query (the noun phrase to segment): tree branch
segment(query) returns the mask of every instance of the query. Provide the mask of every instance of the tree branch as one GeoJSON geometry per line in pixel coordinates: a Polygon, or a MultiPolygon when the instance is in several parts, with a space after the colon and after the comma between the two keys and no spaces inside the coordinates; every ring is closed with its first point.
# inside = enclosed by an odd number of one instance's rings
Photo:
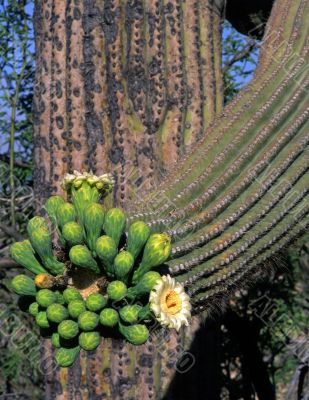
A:
{"type": "Polygon", "coordinates": [[[235,63],[244,59],[249,55],[251,51],[259,46],[257,42],[253,39],[250,39],[245,47],[242,51],[238,53],[224,64],[222,71],[224,75],[225,74],[229,68],[235,64],[235,63]]]}
{"type": "Polygon", "coordinates": [[[15,240],[19,241],[24,239],[24,237],[20,234],[13,228],[5,225],[6,224],[0,223],[0,229],[7,235],[14,238],[15,240]]]}
{"type": "MultiPolygon", "coordinates": [[[[15,158],[14,162],[14,166],[20,168],[28,169],[31,168],[31,165],[22,161],[16,160],[15,158]]],[[[9,157],[5,154],[0,154],[0,161],[7,163],[9,163],[9,157]]]]}
{"type": "Polygon", "coordinates": [[[13,260],[9,258],[2,258],[4,259],[0,259],[0,269],[6,268],[11,269],[9,268],[14,268],[19,267],[19,264],[18,264],[13,260]]]}

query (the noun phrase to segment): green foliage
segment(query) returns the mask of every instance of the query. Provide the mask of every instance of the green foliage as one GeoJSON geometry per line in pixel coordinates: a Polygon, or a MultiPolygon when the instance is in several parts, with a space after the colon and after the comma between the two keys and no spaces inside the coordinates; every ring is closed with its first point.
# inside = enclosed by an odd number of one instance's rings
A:
{"type": "MultiPolygon", "coordinates": [[[[60,196],[52,196],[46,207],[50,218],[56,227],[56,232],[64,248],[56,253],[53,248],[51,232],[47,221],[44,217],[36,216],[29,220],[27,227],[30,242],[15,243],[12,247],[12,251],[19,250],[18,257],[24,265],[23,250],[26,256],[39,257],[44,265],[56,276],[51,275],[34,265],[32,269],[36,275],[34,280],[22,274],[14,278],[11,286],[20,294],[35,295],[36,303],[27,308],[29,313],[35,317],[36,323],[42,330],[42,335],[51,337],[55,348],[59,348],[56,359],[63,365],[69,363],[70,356],[76,353],[62,350],[63,344],[66,349],[75,349],[76,342],[69,342],[78,337],[80,330],[90,334],[80,335],[79,340],[81,348],[90,350],[98,347],[100,336],[96,330],[99,324],[109,328],[118,327],[119,317],[117,309],[120,308],[120,313],[123,323],[133,324],[147,317],[147,324],[152,316],[148,307],[147,313],[139,313],[144,309],[142,305],[134,304],[128,306],[126,296],[132,300],[148,294],[160,276],[158,272],[150,271],[153,267],[157,267],[169,257],[171,248],[169,235],[158,233],[151,235],[148,227],[139,221],[131,226],[130,234],[130,242],[125,243],[124,231],[127,217],[122,210],[115,208],[107,211],[105,219],[102,204],[90,202],[91,196],[100,194],[96,187],[90,187],[95,182],[101,183],[99,178],[92,174],[76,174],[64,177],[64,186],[75,192],[74,206],[69,202],[61,201],[60,196]],[[142,260],[139,266],[133,255],[126,248],[130,245],[136,256],[144,249],[142,260]],[[89,293],[84,301],[85,294],[80,287],[86,287],[83,277],[91,283],[86,289],[89,293]],[[131,276],[134,271],[138,273],[138,282],[133,288],[131,276]],[[99,287],[103,277],[106,286],[99,287]],[[82,198],[88,203],[86,208],[82,203],[82,198]],[[121,247],[118,246],[122,237],[121,247]],[[99,294],[97,290],[104,290],[99,294]],[[86,244],[74,244],[84,242],[86,244]],[[103,230],[104,235],[100,236],[103,230]]],[[[148,328],[141,323],[129,329],[125,326],[119,325],[119,330],[128,340],[137,345],[144,342],[148,336],[148,328]]],[[[144,301],[148,304],[148,299],[144,296],[144,301]]]]}
{"type": "Polygon", "coordinates": [[[224,97],[226,103],[230,101],[248,81],[249,82],[256,67],[258,59],[259,47],[259,43],[254,37],[247,37],[237,32],[228,21],[224,21],[224,25],[222,57],[222,64],[224,84],[224,97]]]}

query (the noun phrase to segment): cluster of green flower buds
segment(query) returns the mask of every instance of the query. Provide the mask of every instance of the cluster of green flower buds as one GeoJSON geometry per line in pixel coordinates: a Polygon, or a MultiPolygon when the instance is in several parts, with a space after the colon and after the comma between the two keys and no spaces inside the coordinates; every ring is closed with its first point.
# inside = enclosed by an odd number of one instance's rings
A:
{"type": "Polygon", "coordinates": [[[30,239],[14,243],[11,247],[11,257],[35,276],[19,275],[12,280],[11,287],[19,295],[32,300],[28,310],[45,336],[49,333],[53,346],[57,349],[56,360],[60,366],[66,367],[72,364],[79,353],[80,349],[93,350],[99,345],[101,338],[112,329],[117,330],[130,342],[138,346],[148,340],[149,332],[147,325],[152,317],[149,306],[149,294],[160,277],[160,272],[156,269],[169,258],[171,250],[171,239],[166,233],[151,234],[149,226],[142,221],[135,221],[127,228],[127,217],[120,208],[105,209],[101,201],[113,188],[113,180],[110,175],[95,176],[91,174],[80,174],[76,172],[65,177],[63,187],[67,192],[67,196],[72,202],[66,201],[62,196],[51,196],[44,205],[49,219],[37,216],[28,222],[27,231],[30,239]],[[83,291],[75,283],[74,277],[83,280],[86,275],[92,277],[92,284],[88,292],[83,291]],[[62,250],[55,252],[53,243],[58,241],[62,250]],[[103,277],[105,284],[100,286],[99,282],[103,277]]]}

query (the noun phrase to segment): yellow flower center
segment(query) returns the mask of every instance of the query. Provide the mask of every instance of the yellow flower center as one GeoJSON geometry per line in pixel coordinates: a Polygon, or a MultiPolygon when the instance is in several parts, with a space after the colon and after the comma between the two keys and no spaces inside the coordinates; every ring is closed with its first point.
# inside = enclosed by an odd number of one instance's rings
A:
{"type": "Polygon", "coordinates": [[[182,306],[182,304],[180,296],[176,292],[172,290],[167,293],[164,300],[165,300],[164,305],[167,312],[172,315],[176,314],[181,310],[182,306]]]}

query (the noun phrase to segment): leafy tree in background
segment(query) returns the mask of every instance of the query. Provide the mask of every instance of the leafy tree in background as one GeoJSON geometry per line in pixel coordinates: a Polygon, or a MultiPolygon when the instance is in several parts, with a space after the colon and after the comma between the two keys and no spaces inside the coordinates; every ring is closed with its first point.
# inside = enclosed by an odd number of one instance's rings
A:
{"type": "Polygon", "coordinates": [[[1,221],[2,227],[21,234],[25,218],[29,217],[31,192],[28,185],[32,175],[32,97],[34,74],[34,53],[32,19],[29,1],[2,1],[0,7],[0,130],[1,134],[0,151],[1,196],[0,200],[1,210],[1,221]]]}
{"type": "Polygon", "coordinates": [[[223,24],[223,35],[222,58],[222,68],[224,84],[224,100],[227,104],[252,77],[254,73],[257,64],[259,52],[259,41],[257,38],[250,36],[246,36],[236,31],[229,22],[225,20],[223,24]]]}
{"type": "Polygon", "coordinates": [[[34,44],[32,18],[33,1],[4,0],[0,2],[0,255],[0,304],[1,323],[0,338],[0,397],[14,393],[14,399],[36,399],[43,398],[42,391],[42,375],[38,369],[39,343],[39,337],[36,328],[26,314],[20,312],[16,298],[8,289],[10,279],[17,273],[18,269],[15,263],[8,260],[8,249],[13,240],[19,240],[25,232],[25,223],[33,213],[32,162],[33,139],[32,134],[32,98],[34,78],[34,44]],[[29,354],[36,355],[36,360],[31,361],[29,354]]]}

